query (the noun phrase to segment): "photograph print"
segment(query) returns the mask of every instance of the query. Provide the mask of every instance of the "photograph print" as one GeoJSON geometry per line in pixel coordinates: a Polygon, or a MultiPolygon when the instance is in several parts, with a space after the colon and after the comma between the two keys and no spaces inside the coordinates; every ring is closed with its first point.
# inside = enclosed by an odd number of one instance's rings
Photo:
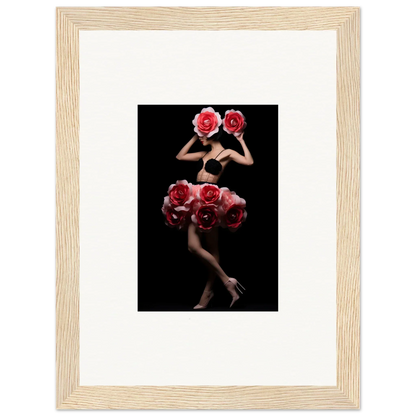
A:
{"type": "Polygon", "coordinates": [[[278,311],[278,105],[248,105],[203,103],[199,105],[138,105],[138,311],[177,311],[208,312],[278,311]]]}

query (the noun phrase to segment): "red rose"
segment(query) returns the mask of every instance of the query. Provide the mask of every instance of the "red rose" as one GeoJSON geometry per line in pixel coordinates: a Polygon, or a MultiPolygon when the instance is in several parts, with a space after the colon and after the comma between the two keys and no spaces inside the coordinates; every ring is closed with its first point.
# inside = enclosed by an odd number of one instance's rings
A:
{"type": "Polygon", "coordinates": [[[246,216],[245,209],[240,206],[236,205],[232,205],[227,211],[224,216],[224,221],[227,227],[231,229],[236,230],[240,227],[246,216]]]}
{"type": "Polygon", "coordinates": [[[236,111],[232,110],[227,110],[225,114],[224,123],[224,129],[228,134],[232,134],[238,137],[243,132],[247,124],[244,116],[240,111],[236,111]]]}
{"type": "Polygon", "coordinates": [[[166,211],[166,224],[171,227],[175,227],[180,229],[185,225],[187,221],[188,211],[184,210],[178,211],[175,210],[175,208],[168,208],[166,211]]]}
{"type": "Polygon", "coordinates": [[[214,226],[218,225],[218,213],[216,207],[213,205],[201,205],[196,211],[194,215],[192,215],[192,221],[203,231],[210,231],[214,226]]]}
{"type": "Polygon", "coordinates": [[[221,192],[218,186],[207,184],[203,184],[205,185],[202,185],[199,191],[199,196],[202,201],[206,204],[211,204],[218,203],[221,195],[221,192]]]}
{"type": "Polygon", "coordinates": [[[217,125],[217,119],[214,113],[210,112],[206,112],[201,114],[200,114],[197,120],[197,126],[199,130],[203,133],[207,134],[211,131],[214,130],[217,125]]]}
{"type": "Polygon", "coordinates": [[[204,136],[211,137],[215,133],[219,131],[218,127],[222,124],[222,120],[218,112],[215,112],[212,107],[202,109],[201,113],[196,114],[193,121],[194,130],[200,137],[204,136]]]}
{"type": "Polygon", "coordinates": [[[238,196],[235,192],[231,192],[226,188],[221,188],[222,192],[222,203],[219,209],[220,216],[221,220],[221,227],[227,228],[231,231],[236,231],[242,224],[246,219],[247,215],[247,211],[245,209],[246,205],[246,201],[242,198],[238,196]]]}
{"type": "Polygon", "coordinates": [[[171,185],[168,190],[169,199],[172,205],[179,206],[183,206],[186,202],[190,202],[191,197],[192,193],[192,185],[185,180],[178,180],[175,185],[171,185]]]}

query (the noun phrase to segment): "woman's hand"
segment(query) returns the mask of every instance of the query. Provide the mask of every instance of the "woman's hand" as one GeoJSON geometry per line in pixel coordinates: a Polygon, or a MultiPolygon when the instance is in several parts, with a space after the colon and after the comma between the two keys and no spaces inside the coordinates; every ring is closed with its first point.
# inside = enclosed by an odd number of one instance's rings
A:
{"type": "Polygon", "coordinates": [[[231,160],[232,160],[240,164],[250,166],[254,164],[254,162],[251,154],[245,143],[244,138],[244,132],[240,135],[235,137],[237,138],[237,139],[240,143],[242,147],[244,152],[244,156],[237,152],[233,150],[231,152],[229,156],[230,156],[231,160]]]}
{"type": "Polygon", "coordinates": [[[244,139],[243,140],[244,132],[243,132],[238,136],[236,136],[237,140],[240,142],[242,142],[244,139]]]}
{"type": "Polygon", "coordinates": [[[190,149],[193,145],[198,139],[198,135],[196,133],[181,150],[178,154],[177,153],[176,159],[180,160],[189,161],[196,161],[203,157],[203,156],[206,153],[202,151],[193,153],[188,153],[190,149]]]}

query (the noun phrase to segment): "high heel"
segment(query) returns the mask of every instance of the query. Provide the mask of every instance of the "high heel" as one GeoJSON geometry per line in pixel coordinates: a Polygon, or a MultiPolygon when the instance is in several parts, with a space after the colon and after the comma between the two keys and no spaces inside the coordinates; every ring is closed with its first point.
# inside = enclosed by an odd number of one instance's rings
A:
{"type": "Polygon", "coordinates": [[[193,309],[199,310],[197,309],[206,309],[209,303],[213,297],[214,296],[214,292],[211,290],[204,290],[203,294],[204,293],[208,293],[209,294],[208,299],[205,304],[206,305],[201,305],[199,302],[193,309]]]}
{"type": "Polygon", "coordinates": [[[245,288],[238,281],[237,279],[233,278],[229,278],[229,280],[224,284],[230,293],[232,297],[232,301],[230,305],[230,309],[236,301],[240,298],[239,294],[237,293],[237,289],[242,295],[245,288]]]}

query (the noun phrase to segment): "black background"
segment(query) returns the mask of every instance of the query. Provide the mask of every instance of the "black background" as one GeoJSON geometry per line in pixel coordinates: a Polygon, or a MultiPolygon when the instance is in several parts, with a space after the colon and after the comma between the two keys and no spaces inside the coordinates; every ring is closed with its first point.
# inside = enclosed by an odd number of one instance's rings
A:
{"type": "MultiPolygon", "coordinates": [[[[227,187],[246,200],[247,219],[239,230],[233,233],[226,229],[219,228],[220,264],[229,277],[236,277],[247,290],[230,310],[231,297],[217,277],[214,288],[216,294],[205,311],[278,311],[278,105],[227,105],[204,104],[200,105],[138,105],[138,245],[138,311],[189,311],[198,303],[206,282],[208,272],[205,266],[187,250],[187,232],[166,227],[161,209],[169,186],[179,180],[185,179],[195,184],[198,169],[196,162],[178,161],[175,156],[194,135],[192,120],[204,107],[212,106],[224,119],[226,109],[240,110],[246,118],[247,124],[244,139],[254,159],[254,166],[244,166],[230,161],[219,180],[218,186],[227,187]]],[[[243,154],[242,146],[235,137],[224,132],[220,142],[224,148],[231,148],[243,154]]],[[[188,152],[211,150],[197,141],[188,152]]]]}

